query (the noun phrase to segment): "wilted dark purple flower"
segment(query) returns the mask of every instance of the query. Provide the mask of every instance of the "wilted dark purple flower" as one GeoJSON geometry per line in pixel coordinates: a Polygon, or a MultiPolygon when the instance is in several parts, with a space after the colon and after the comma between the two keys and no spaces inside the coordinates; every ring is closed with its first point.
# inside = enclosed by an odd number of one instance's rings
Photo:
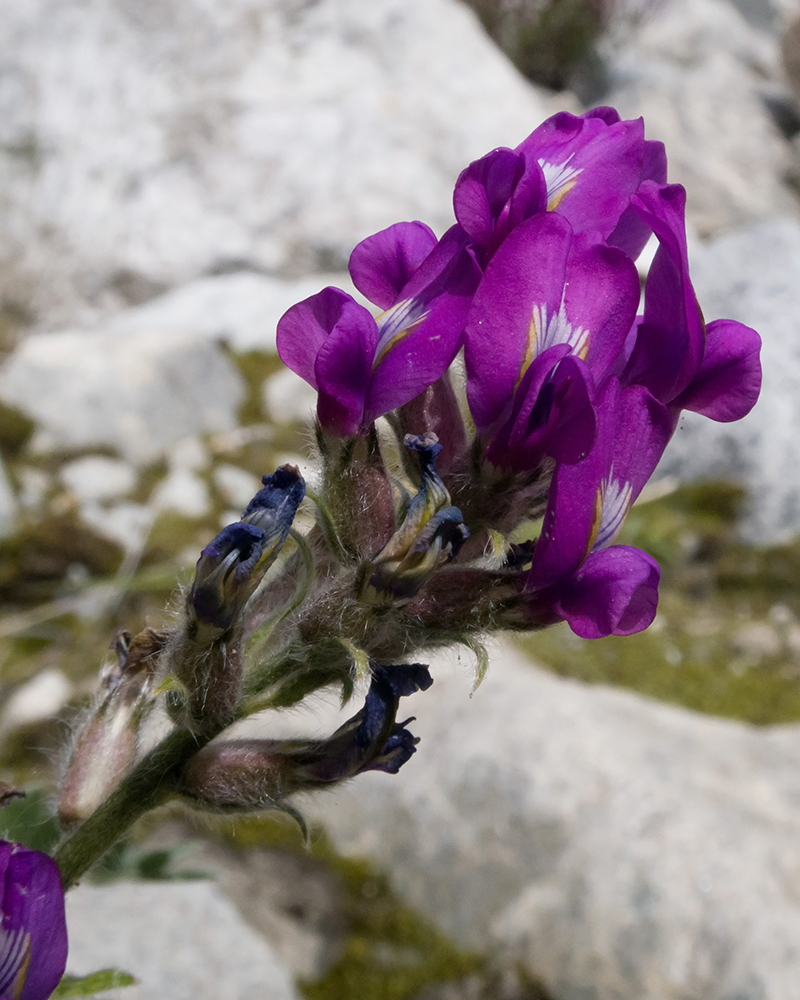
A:
{"type": "Polygon", "coordinates": [[[645,311],[631,333],[628,345],[629,356],[622,370],[624,384],[641,384],[677,415],[681,409],[689,409],[722,422],[737,420],[748,413],[758,398],[761,382],[760,337],[753,329],[731,320],[717,320],[706,326],[690,280],[685,228],[685,191],[681,185],[660,185],[651,182],[643,184],[632,200],[633,209],[643,222],[655,232],[660,244],[649,271],[645,287],[645,311]]]}
{"type": "Polygon", "coordinates": [[[400,699],[419,690],[427,690],[433,682],[427,667],[421,664],[373,665],[370,685],[363,708],[326,740],[273,740],[241,739],[212,743],[194,756],[180,776],[180,789],[184,795],[219,809],[253,809],[279,804],[287,795],[336,784],[369,770],[379,770],[394,774],[413,756],[418,740],[405,728],[413,718],[398,724],[396,717],[400,699]]]}
{"type": "Polygon", "coordinates": [[[198,621],[219,630],[226,630],[254,591],[267,568],[276,557],[286,540],[298,507],[305,495],[305,483],[296,466],[283,465],[273,473],[262,477],[263,487],[249,503],[240,521],[227,526],[201,551],[189,597],[189,603],[198,621]]]}
{"type": "Polygon", "coordinates": [[[54,861],[44,854],[7,841],[0,841],[0,889],[2,896],[0,903],[0,996],[5,1000],[46,1000],[56,988],[64,972],[67,955],[67,937],[63,892],[59,870],[54,861]]]}
{"type": "Polygon", "coordinates": [[[641,385],[621,389],[616,378],[609,378],[597,402],[598,428],[596,444],[585,461],[574,465],[559,465],[554,475],[542,528],[533,553],[532,566],[524,578],[524,588],[530,593],[529,609],[533,617],[567,619],[576,634],[589,638],[640,631],[651,623],[657,604],[658,566],[650,556],[629,546],[612,546],[630,508],[657,465],[672,432],[672,415],[641,385]]]}
{"type": "Polygon", "coordinates": [[[441,565],[453,558],[469,535],[460,510],[451,504],[449,494],[436,469],[436,458],[442,449],[435,434],[405,435],[404,446],[418,454],[420,466],[420,488],[409,502],[403,522],[370,565],[369,584],[375,593],[389,597],[395,602],[406,600],[416,594],[441,565]]]}
{"type": "Polygon", "coordinates": [[[401,223],[367,239],[352,252],[351,272],[355,285],[385,311],[376,318],[344,291],[330,287],[290,308],[278,323],[277,342],[282,361],[318,391],[317,415],[325,432],[342,437],[360,434],[378,417],[411,400],[442,376],[461,347],[465,318],[480,272],[467,246],[469,237],[455,226],[437,243],[431,231],[420,223],[401,223]]]}
{"type": "Polygon", "coordinates": [[[594,442],[595,426],[592,402],[596,386],[612,371],[634,319],[639,298],[639,281],[633,262],[622,252],[587,236],[574,234],[569,222],[554,212],[533,217],[517,227],[495,254],[475,295],[466,330],[467,397],[475,425],[487,445],[487,458],[497,465],[518,469],[533,469],[545,455],[562,462],[577,462],[585,456],[594,442]]]}

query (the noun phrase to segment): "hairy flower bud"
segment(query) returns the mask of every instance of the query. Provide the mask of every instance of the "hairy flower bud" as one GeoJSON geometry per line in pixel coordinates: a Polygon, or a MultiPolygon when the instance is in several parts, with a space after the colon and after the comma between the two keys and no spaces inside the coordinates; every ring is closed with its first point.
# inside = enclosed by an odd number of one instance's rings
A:
{"type": "Polygon", "coordinates": [[[425,690],[433,683],[427,668],[419,663],[384,667],[374,665],[371,684],[362,709],[326,740],[236,740],[210,744],[195,755],[184,769],[180,782],[180,792],[207,808],[222,810],[251,810],[277,807],[291,793],[333,785],[368,770],[396,773],[412,756],[418,741],[405,727],[411,719],[397,724],[396,717],[400,698],[419,690],[425,690]]]}
{"type": "Polygon", "coordinates": [[[117,663],[105,675],[99,699],[76,738],[62,785],[58,811],[61,824],[68,828],[86,819],[111,794],[136,758],[141,725],[154,704],[153,687],[159,656],[167,640],[167,634],[148,628],[132,639],[128,633],[120,633],[116,640],[117,663]]]}
{"type": "Polygon", "coordinates": [[[418,492],[410,501],[402,524],[373,562],[368,580],[370,586],[378,595],[386,595],[396,603],[413,597],[441,565],[454,557],[469,534],[458,508],[450,505],[450,496],[436,469],[436,457],[442,449],[435,434],[429,433],[422,435],[405,435],[404,445],[418,454],[422,479],[418,492]]]}

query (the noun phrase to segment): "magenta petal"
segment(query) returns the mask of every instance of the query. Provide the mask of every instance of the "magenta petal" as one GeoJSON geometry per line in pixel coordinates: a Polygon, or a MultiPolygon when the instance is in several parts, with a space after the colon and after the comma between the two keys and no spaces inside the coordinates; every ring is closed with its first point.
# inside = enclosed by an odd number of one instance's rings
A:
{"type": "Polygon", "coordinates": [[[569,348],[565,345],[556,345],[546,351],[532,363],[516,393],[514,410],[507,424],[495,436],[486,452],[487,460],[498,466],[518,471],[534,470],[546,455],[562,463],[576,463],[585,458],[594,443],[596,422],[592,401],[594,393],[592,378],[585,364],[579,359],[568,356],[569,348]]]}
{"type": "Polygon", "coordinates": [[[650,181],[643,183],[631,202],[639,218],[652,229],[660,243],[646,280],[644,316],[625,376],[625,381],[642,383],[662,402],[669,403],[685,389],[699,368],[705,348],[705,326],[689,275],[684,216],[685,212],[685,190],[679,185],[660,185],[650,181]]]}
{"type": "Polygon", "coordinates": [[[0,968],[0,994],[14,996],[20,973],[25,977],[19,1000],[46,1000],[58,984],[66,967],[67,941],[63,893],[58,869],[54,861],[43,853],[26,849],[20,845],[0,841],[0,890],[2,894],[2,928],[8,938],[29,936],[29,963],[26,971],[12,960],[3,962],[0,968]]]}
{"type": "Polygon", "coordinates": [[[611,122],[611,114],[603,113],[579,117],[563,112],[545,122],[516,149],[528,159],[535,159],[541,164],[548,187],[548,208],[567,217],[576,232],[598,232],[604,240],[614,230],[632,195],[640,183],[645,152],[644,127],[641,120],[611,122]]]}
{"type": "Polygon", "coordinates": [[[436,246],[437,240],[431,228],[419,221],[398,223],[361,241],[354,249],[350,257],[349,269],[354,285],[371,301],[384,310],[392,306],[415,272],[436,246]]]}
{"type": "Polygon", "coordinates": [[[599,638],[611,635],[629,635],[643,630],[652,623],[657,610],[660,573],[658,565],[652,557],[638,549],[627,546],[615,546],[590,554],[573,578],[561,587],[554,608],[568,622],[573,632],[584,638],[599,638]]]}
{"type": "Polygon", "coordinates": [[[672,413],[640,385],[621,390],[616,379],[610,377],[596,400],[597,432],[595,445],[586,460],[574,465],[559,464],[552,480],[547,508],[526,586],[530,589],[539,589],[553,585],[574,573],[593,548],[603,547],[611,543],[622,524],[628,508],[639,494],[660,460],[673,429],[672,413]],[[614,504],[615,497],[626,502],[614,504]]]}
{"type": "Polygon", "coordinates": [[[512,398],[520,376],[524,373],[526,357],[530,358],[530,332],[533,306],[544,306],[550,316],[557,315],[562,301],[567,261],[571,243],[571,231],[568,223],[557,215],[549,213],[535,216],[523,223],[510,234],[490,262],[474,298],[467,323],[465,349],[467,373],[467,391],[471,413],[478,429],[488,428],[510,413],[512,398]]]}
{"type": "Polygon", "coordinates": [[[337,288],[328,286],[316,294],[290,307],[277,323],[277,347],[280,358],[288,367],[316,389],[315,362],[320,349],[351,305],[357,305],[350,295],[337,288]]]}
{"type": "Polygon", "coordinates": [[[456,183],[453,200],[456,219],[470,237],[479,244],[488,243],[500,216],[510,199],[517,183],[524,172],[525,164],[523,157],[507,148],[498,148],[468,166],[461,174],[456,183]]]}
{"type": "Polygon", "coordinates": [[[761,339],[756,331],[735,321],[722,319],[712,322],[707,327],[705,353],[698,373],[686,389],[674,402],[675,407],[694,411],[720,422],[728,422],[740,419],[750,412],[759,397],[762,376],[760,359],[761,339]]]}
{"type": "Polygon", "coordinates": [[[468,245],[470,239],[458,225],[447,232],[401,292],[400,299],[392,308],[377,318],[378,341],[374,357],[373,373],[367,396],[365,415],[367,421],[408,402],[443,375],[462,346],[464,328],[470,304],[481,275],[480,270],[468,245]]]}
{"type": "Polygon", "coordinates": [[[369,420],[365,415],[365,402],[369,390],[374,356],[378,338],[378,333],[375,321],[368,311],[352,300],[345,302],[336,323],[317,353],[314,369],[318,394],[317,415],[324,430],[338,436],[350,436],[358,433],[369,420]]]}
{"type": "MultiPolygon", "coordinates": [[[[637,259],[653,232],[646,223],[639,218],[631,206],[627,206],[618,223],[608,238],[608,243],[621,249],[633,260],[637,259]]],[[[648,140],[644,143],[644,156],[640,181],[652,180],[661,185],[666,184],[667,176],[667,161],[664,143],[648,140]]]]}

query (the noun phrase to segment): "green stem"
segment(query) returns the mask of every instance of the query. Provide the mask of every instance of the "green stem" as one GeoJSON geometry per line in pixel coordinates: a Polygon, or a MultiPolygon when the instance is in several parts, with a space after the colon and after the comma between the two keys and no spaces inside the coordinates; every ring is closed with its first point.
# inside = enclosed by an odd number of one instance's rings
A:
{"type": "Polygon", "coordinates": [[[75,885],[85,872],[146,812],[167,799],[174,790],[174,778],[179,767],[200,748],[212,739],[214,734],[196,735],[183,728],[172,732],[145,757],[110,796],[57,850],[55,859],[61,871],[63,885],[66,890],[75,885]]]}

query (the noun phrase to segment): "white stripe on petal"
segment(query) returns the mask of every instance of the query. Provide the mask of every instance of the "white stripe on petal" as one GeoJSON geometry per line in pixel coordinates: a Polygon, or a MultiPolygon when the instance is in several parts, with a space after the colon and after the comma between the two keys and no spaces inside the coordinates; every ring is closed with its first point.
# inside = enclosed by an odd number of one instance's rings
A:
{"type": "Polygon", "coordinates": [[[574,187],[582,168],[569,167],[569,163],[574,156],[574,152],[563,163],[555,164],[539,159],[538,163],[542,169],[546,184],[548,201],[547,206],[548,211],[555,210],[568,192],[574,187]]]}
{"type": "Polygon", "coordinates": [[[29,953],[30,937],[23,927],[11,931],[0,928],[0,996],[8,996],[15,998],[20,994],[24,980],[17,982],[20,973],[25,971],[26,960],[29,953]]]}
{"type": "Polygon", "coordinates": [[[546,349],[559,344],[568,344],[575,356],[585,359],[589,346],[589,329],[572,325],[567,318],[563,302],[558,312],[549,317],[546,305],[535,305],[532,310],[528,336],[528,345],[520,370],[518,382],[520,381],[531,362],[546,349]]]}
{"type": "Polygon", "coordinates": [[[600,490],[601,497],[600,501],[601,507],[599,524],[592,549],[594,551],[604,548],[612,543],[621,529],[632,499],[632,484],[615,479],[603,480],[600,490]]]}
{"type": "Polygon", "coordinates": [[[384,358],[394,346],[405,338],[427,316],[429,309],[418,299],[407,299],[399,302],[375,318],[379,333],[379,339],[375,352],[372,369],[374,372],[384,358]]]}

